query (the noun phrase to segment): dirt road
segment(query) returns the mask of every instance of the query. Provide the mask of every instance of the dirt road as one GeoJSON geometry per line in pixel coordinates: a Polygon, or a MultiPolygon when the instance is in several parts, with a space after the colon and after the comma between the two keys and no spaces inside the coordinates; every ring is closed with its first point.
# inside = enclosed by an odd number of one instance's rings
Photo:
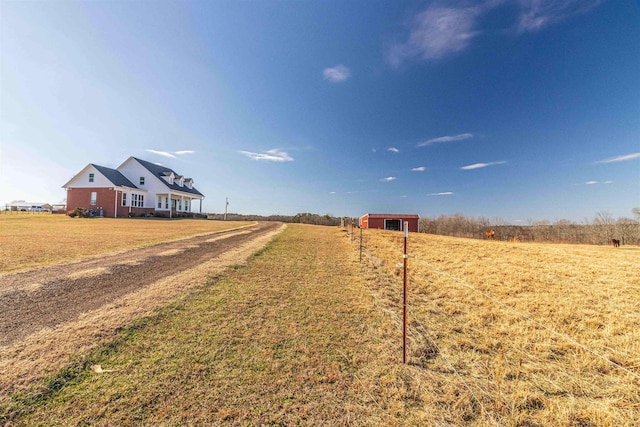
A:
{"type": "MultiPolygon", "coordinates": [[[[47,267],[30,271],[0,276],[0,395],[15,388],[16,374],[34,367],[34,362],[56,365],[60,358],[89,348],[109,330],[115,330],[123,324],[184,293],[187,289],[205,281],[208,274],[245,261],[253,253],[269,241],[283,226],[278,223],[258,223],[249,227],[191,238],[62,265],[47,267]],[[64,339],[64,344],[56,342],[64,339]]],[[[29,375],[28,381],[38,376],[29,375]]]]}

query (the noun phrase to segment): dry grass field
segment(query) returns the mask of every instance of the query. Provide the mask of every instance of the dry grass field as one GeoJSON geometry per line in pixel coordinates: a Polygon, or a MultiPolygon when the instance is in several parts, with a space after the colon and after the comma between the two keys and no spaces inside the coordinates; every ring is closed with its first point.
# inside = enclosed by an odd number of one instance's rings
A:
{"type": "Polygon", "coordinates": [[[372,299],[367,292],[349,243],[341,229],[315,226],[289,225],[286,230],[255,255],[249,263],[213,277],[189,296],[122,330],[116,339],[89,353],[78,355],[67,367],[29,392],[14,395],[9,404],[0,405],[0,425],[3,420],[11,425],[90,425],[94,426],[135,425],[424,425],[419,414],[413,410],[414,400],[407,397],[412,379],[406,368],[397,363],[398,345],[395,327],[383,314],[375,311],[372,299]]]}
{"type": "Polygon", "coordinates": [[[179,220],[91,218],[92,219],[72,218],[62,215],[17,213],[8,214],[4,213],[0,215],[0,274],[34,268],[41,266],[67,262],[117,251],[150,245],[167,241],[244,226],[247,222],[231,222],[196,220],[179,220]]]}
{"type": "Polygon", "coordinates": [[[640,247],[621,248],[480,241],[411,233],[409,240],[409,364],[402,366],[402,233],[365,229],[363,259],[359,262],[358,243],[340,228],[290,225],[247,263],[216,274],[185,296],[129,326],[94,350],[76,355],[64,367],[31,390],[14,395],[8,403],[0,405],[0,424],[17,425],[366,425],[551,427],[640,426],[640,247]]]}
{"type": "MultiPolygon", "coordinates": [[[[420,385],[419,395],[431,412],[451,411],[442,422],[454,424],[532,426],[640,426],[640,247],[528,244],[460,239],[413,233],[408,238],[409,314],[410,358],[420,385]]],[[[365,229],[364,240],[367,268],[372,276],[386,276],[373,290],[379,305],[399,322],[398,306],[402,300],[402,266],[403,234],[365,229]]]]}

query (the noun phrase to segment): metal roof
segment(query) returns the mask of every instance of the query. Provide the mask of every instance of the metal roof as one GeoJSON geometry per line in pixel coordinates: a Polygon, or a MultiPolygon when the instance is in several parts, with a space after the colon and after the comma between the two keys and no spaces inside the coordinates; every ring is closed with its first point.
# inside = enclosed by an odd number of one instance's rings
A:
{"type": "Polygon", "coordinates": [[[368,213],[370,214],[366,214],[363,216],[367,216],[371,219],[418,219],[421,217],[417,214],[374,214],[368,213]]]}

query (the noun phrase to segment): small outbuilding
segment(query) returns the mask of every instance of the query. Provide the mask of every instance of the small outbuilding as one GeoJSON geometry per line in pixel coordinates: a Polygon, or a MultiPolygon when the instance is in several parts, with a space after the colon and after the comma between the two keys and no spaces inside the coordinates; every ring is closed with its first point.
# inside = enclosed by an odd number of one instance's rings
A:
{"type": "Polygon", "coordinates": [[[382,229],[389,230],[404,231],[404,226],[405,220],[408,224],[408,232],[419,232],[419,220],[420,216],[417,214],[374,214],[368,213],[359,218],[359,225],[361,228],[382,229]]]}

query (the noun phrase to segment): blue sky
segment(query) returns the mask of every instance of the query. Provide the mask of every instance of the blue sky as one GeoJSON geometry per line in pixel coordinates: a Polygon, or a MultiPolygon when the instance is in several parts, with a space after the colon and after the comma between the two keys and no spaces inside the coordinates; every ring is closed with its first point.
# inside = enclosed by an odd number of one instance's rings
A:
{"type": "Polygon", "coordinates": [[[115,168],[131,155],[164,165],[195,179],[195,186],[206,195],[202,211],[222,213],[227,196],[230,211],[248,214],[295,214],[299,212],[353,216],[369,212],[418,213],[423,216],[460,213],[469,216],[499,217],[511,223],[561,219],[580,221],[604,210],[616,217],[632,217],[631,208],[640,207],[640,7],[637,1],[554,0],[420,1],[72,1],[22,2],[1,0],[0,5],[0,204],[17,200],[58,202],[66,197],[61,186],[90,162],[115,168]]]}

